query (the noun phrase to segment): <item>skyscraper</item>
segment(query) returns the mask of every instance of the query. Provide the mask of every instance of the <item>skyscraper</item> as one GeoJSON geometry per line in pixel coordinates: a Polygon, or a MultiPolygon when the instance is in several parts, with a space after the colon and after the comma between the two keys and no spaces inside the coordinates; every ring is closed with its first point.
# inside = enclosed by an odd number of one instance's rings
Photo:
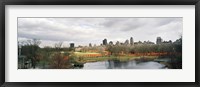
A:
{"type": "Polygon", "coordinates": [[[74,48],[74,43],[70,43],[70,48],[74,48]]]}
{"type": "Polygon", "coordinates": [[[129,40],[126,40],[124,44],[127,45],[129,44],[129,40]]]}
{"type": "Polygon", "coordinates": [[[103,41],[103,45],[107,45],[107,39],[104,39],[103,41]]]}
{"type": "Polygon", "coordinates": [[[118,40],[115,45],[120,45],[120,42],[118,40]]]}
{"type": "Polygon", "coordinates": [[[92,45],[93,44],[89,43],[89,47],[92,47],[92,45]]]}
{"type": "Polygon", "coordinates": [[[162,38],[161,37],[157,37],[156,44],[161,44],[162,42],[162,38]]]}
{"type": "Polygon", "coordinates": [[[130,41],[131,46],[135,45],[134,44],[133,38],[131,36],[130,41]]]}
{"type": "Polygon", "coordinates": [[[113,42],[111,41],[110,40],[109,45],[113,45],[113,42]]]}

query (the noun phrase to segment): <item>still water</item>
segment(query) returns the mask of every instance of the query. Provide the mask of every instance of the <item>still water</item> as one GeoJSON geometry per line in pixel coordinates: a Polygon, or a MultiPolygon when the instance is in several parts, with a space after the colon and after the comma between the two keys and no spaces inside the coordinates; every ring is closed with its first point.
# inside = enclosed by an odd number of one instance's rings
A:
{"type": "Polygon", "coordinates": [[[144,62],[137,62],[133,60],[131,61],[126,62],[112,61],[105,61],[97,62],[85,63],[83,69],[167,69],[167,67],[163,64],[156,62],[152,61],[144,62]]]}

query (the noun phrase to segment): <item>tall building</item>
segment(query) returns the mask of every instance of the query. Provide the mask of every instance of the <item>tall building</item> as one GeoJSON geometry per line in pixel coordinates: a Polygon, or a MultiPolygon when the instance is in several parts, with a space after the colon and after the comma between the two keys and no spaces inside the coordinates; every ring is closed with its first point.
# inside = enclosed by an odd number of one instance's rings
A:
{"type": "Polygon", "coordinates": [[[129,44],[129,40],[126,40],[124,44],[127,45],[129,44]]]}
{"type": "Polygon", "coordinates": [[[113,42],[111,41],[110,40],[109,45],[113,45],[113,42]]]}
{"type": "Polygon", "coordinates": [[[107,39],[104,39],[103,41],[103,45],[107,45],[107,39]]]}
{"type": "Polygon", "coordinates": [[[148,40],[149,41],[144,41],[143,45],[144,44],[154,44],[154,42],[152,42],[148,40]]]}
{"type": "Polygon", "coordinates": [[[118,40],[115,45],[120,45],[120,42],[118,40]]]}
{"type": "Polygon", "coordinates": [[[156,44],[161,44],[162,42],[162,38],[161,37],[157,37],[156,44]]]}
{"type": "Polygon", "coordinates": [[[172,41],[170,40],[168,41],[164,41],[161,43],[168,44],[172,44],[172,41]]]}
{"type": "Polygon", "coordinates": [[[92,45],[93,44],[89,43],[89,47],[92,47],[92,45]]]}
{"type": "Polygon", "coordinates": [[[75,44],[74,46],[74,43],[70,43],[70,48],[74,48],[75,44]]]}
{"type": "Polygon", "coordinates": [[[130,45],[133,46],[134,44],[133,38],[131,36],[130,41],[130,45]]]}

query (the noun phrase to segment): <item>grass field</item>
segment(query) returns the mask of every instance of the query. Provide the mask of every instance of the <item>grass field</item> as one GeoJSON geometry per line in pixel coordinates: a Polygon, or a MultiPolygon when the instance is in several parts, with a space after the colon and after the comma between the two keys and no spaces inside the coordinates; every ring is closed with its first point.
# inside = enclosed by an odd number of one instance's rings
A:
{"type": "Polygon", "coordinates": [[[80,56],[78,55],[82,55],[95,54],[100,54],[100,53],[88,52],[74,52],[74,54],[80,56]]]}
{"type": "Polygon", "coordinates": [[[88,57],[84,56],[87,55],[100,55],[100,53],[96,53],[86,52],[74,52],[74,54],[78,57],[74,59],[76,60],[76,61],[80,63],[93,62],[101,61],[112,60],[117,60],[123,62],[132,60],[137,59],[144,58],[144,57],[150,59],[154,59],[158,57],[156,56],[141,56],[143,57],[140,56],[132,56],[128,55],[118,56],[111,56],[113,55],[107,56],[98,56],[90,57],[92,56],[88,57]]]}

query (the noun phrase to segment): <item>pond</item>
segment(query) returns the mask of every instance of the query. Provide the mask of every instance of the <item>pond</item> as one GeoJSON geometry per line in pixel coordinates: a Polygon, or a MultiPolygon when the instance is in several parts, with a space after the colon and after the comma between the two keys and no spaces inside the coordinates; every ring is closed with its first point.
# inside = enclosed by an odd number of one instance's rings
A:
{"type": "Polygon", "coordinates": [[[94,62],[89,63],[85,63],[82,69],[167,69],[167,67],[163,64],[156,62],[152,61],[144,62],[138,62],[134,60],[129,61],[125,62],[114,61],[108,60],[109,61],[94,62]]]}

